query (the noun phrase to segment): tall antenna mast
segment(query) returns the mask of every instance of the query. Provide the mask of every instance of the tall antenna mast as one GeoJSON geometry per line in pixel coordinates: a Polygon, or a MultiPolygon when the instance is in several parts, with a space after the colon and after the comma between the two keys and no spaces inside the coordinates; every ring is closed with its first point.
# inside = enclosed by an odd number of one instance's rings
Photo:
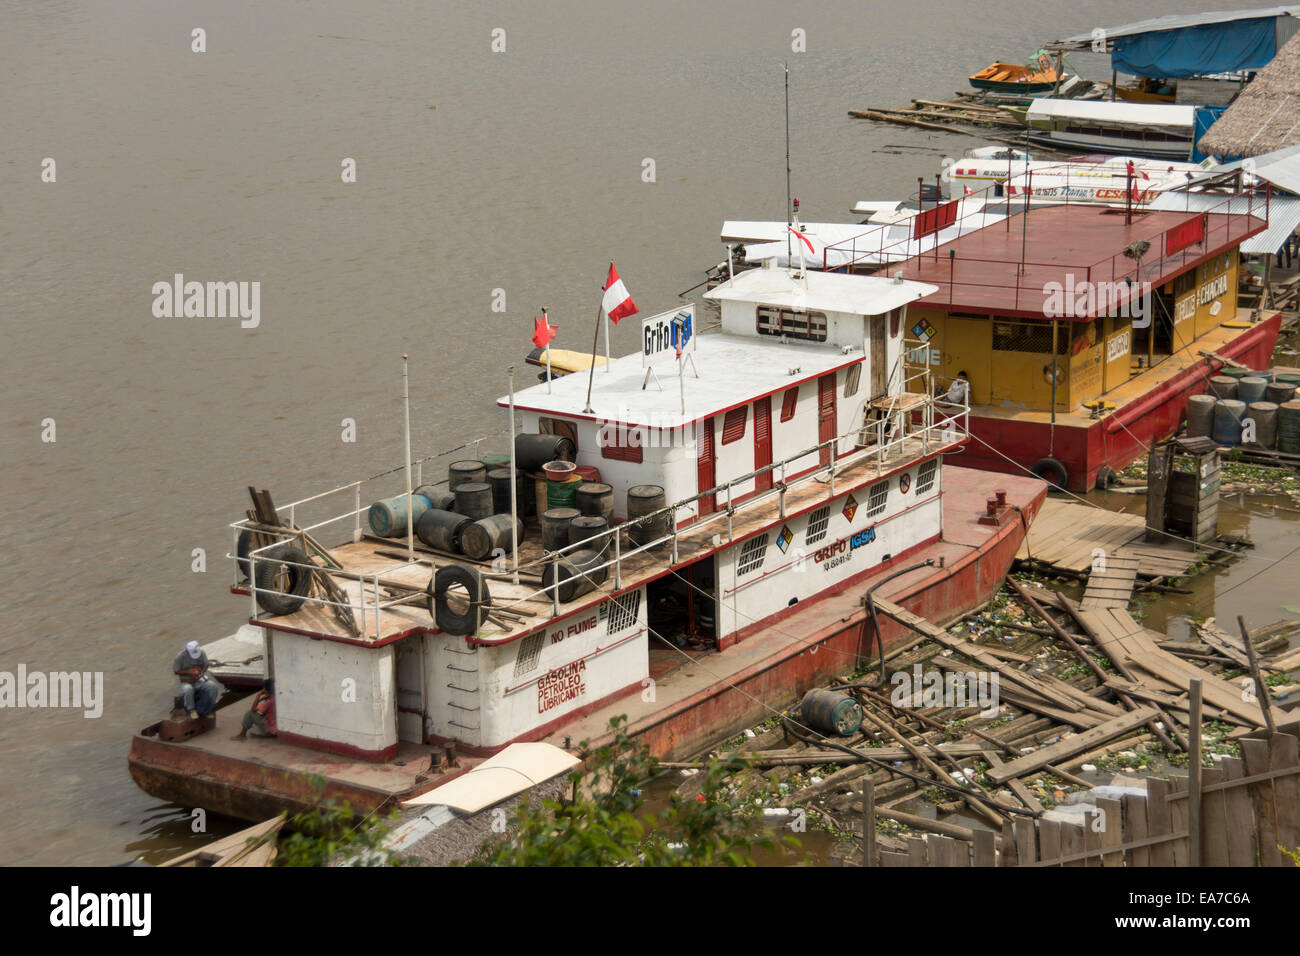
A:
{"type": "Polygon", "coordinates": [[[784,64],[785,103],[785,124],[786,180],[787,242],[787,263],[792,265],[791,259],[792,255],[792,235],[790,230],[793,226],[791,208],[791,176],[790,153],[789,110],[789,73],[787,60],[784,64]]]}

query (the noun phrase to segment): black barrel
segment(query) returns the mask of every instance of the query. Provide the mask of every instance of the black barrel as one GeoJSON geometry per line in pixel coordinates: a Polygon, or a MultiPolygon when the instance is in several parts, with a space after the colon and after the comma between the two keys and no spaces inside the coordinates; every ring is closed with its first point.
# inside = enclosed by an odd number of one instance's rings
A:
{"type": "Polygon", "coordinates": [[[559,583],[558,595],[560,603],[567,603],[577,597],[594,590],[604,583],[608,575],[608,567],[597,567],[608,560],[596,551],[583,549],[558,560],[547,563],[543,571],[542,578],[543,588],[549,588],[555,584],[557,562],[559,583]]]}
{"type": "MultiPolygon", "coordinates": [[[[572,518],[569,527],[569,543],[574,544],[604,535],[608,530],[608,522],[601,516],[583,516],[572,518]]],[[[592,542],[591,547],[597,550],[604,550],[608,538],[592,542]]]]}
{"type": "Polygon", "coordinates": [[[445,511],[454,511],[455,496],[450,490],[433,485],[425,484],[416,489],[416,493],[424,495],[429,501],[432,508],[445,511]]]}
{"type": "Polygon", "coordinates": [[[1285,402],[1279,406],[1278,433],[1277,450],[1290,454],[1300,453],[1300,401],[1285,402]]]}
{"type": "Polygon", "coordinates": [[[422,543],[431,548],[450,553],[460,553],[462,536],[465,528],[473,523],[471,519],[459,514],[441,509],[430,509],[423,512],[417,520],[415,534],[422,543]]]}
{"type": "Polygon", "coordinates": [[[542,545],[545,551],[552,551],[561,550],[569,545],[569,527],[573,519],[580,517],[580,512],[573,508],[552,508],[544,512],[541,522],[542,532],[542,545]]]}
{"type": "MultiPolygon", "coordinates": [[[[487,478],[492,491],[492,504],[494,514],[511,514],[511,490],[512,472],[507,468],[497,468],[488,472],[487,478]]],[[[527,502],[523,487],[516,482],[516,508],[519,515],[524,515],[527,502]]]]}
{"type": "MultiPolygon", "coordinates": [[[[629,523],[629,539],[635,546],[642,546],[665,536],[669,533],[668,516],[666,512],[654,517],[645,517],[666,508],[665,490],[660,486],[650,485],[631,486],[627,494],[627,515],[629,523]]],[[[657,546],[654,550],[661,548],[662,544],[657,546]]]]}
{"type": "Polygon", "coordinates": [[[1264,448],[1271,449],[1275,447],[1277,439],[1279,406],[1275,403],[1263,401],[1249,403],[1247,410],[1247,418],[1255,423],[1255,442],[1264,448]]]}
{"type": "Polygon", "coordinates": [[[492,489],[486,482],[465,482],[457,486],[455,491],[456,511],[476,521],[491,516],[493,512],[492,489]]]}
{"type": "Polygon", "coordinates": [[[472,461],[466,460],[453,462],[449,465],[448,474],[448,490],[454,492],[462,483],[481,483],[486,482],[487,469],[479,460],[472,461]]]}
{"type": "Polygon", "coordinates": [[[575,505],[584,516],[594,516],[603,517],[607,523],[613,521],[614,509],[614,496],[612,487],[608,484],[595,482],[579,484],[575,494],[575,505]]]}
{"type": "Polygon", "coordinates": [[[1265,400],[1279,405],[1293,400],[1296,389],[1296,385],[1280,382],[1270,383],[1266,388],[1265,400]]]}
{"type": "Polygon", "coordinates": [[[543,465],[554,460],[575,461],[575,447],[573,442],[566,437],[557,435],[522,434],[515,437],[515,451],[516,467],[523,471],[540,471],[543,465]]]}
{"type": "MultiPolygon", "coordinates": [[[[509,555],[513,548],[511,529],[511,519],[509,514],[496,514],[485,518],[471,522],[464,529],[461,535],[461,548],[465,555],[474,560],[487,560],[499,549],[509,555]]],[[[522,521],[516,521],[515,525],[518,543],[524,540],[525,529],[522,521]]]]}

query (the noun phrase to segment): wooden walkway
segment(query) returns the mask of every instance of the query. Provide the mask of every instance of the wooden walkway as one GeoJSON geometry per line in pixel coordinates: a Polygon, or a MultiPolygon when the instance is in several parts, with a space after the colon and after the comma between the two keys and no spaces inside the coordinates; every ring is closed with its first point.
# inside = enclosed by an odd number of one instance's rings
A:
{"type": "Polygon", "coordinates": [[[1089,573],[1087,587],[1080,603],[1082,608],[1089,610],[1098,610],[1108,608],[1127,608],[1136,582],[1140,559],[1136,554],[1117,554],[1102,563],[1096,564],[1089,573]]]}
{"type": "Polygon", "coordinates": [[[1143,516],[1111,511],[1090,504],[1049,496],[1030,528],[1028,536],[1017,555],[1018,560],[1065,569],[1079,575],[1091,573],[1098,549],[1104,554],[1108,567],[1117,566],[1122,558],[1136,558],[1138,562],[1135,573],[1147,577],[1180,577],[1202,556],[1183,542],[1156,543],[1144,541],[1145,520],[1143,516]]]}

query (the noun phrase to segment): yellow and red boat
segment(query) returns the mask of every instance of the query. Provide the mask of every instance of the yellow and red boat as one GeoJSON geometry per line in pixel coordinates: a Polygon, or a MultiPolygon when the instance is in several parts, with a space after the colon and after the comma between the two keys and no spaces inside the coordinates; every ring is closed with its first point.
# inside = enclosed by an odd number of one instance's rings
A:
{"type": "Polygon", "coordinates": [[[1041,51],[1036,60],[1027,65],[996,62],[969,77],[971,87],[1001,93],[1041,93],[1051,91],[1065,76],[1059,66],[1053,66],[1050,57],[1041,51]]]}

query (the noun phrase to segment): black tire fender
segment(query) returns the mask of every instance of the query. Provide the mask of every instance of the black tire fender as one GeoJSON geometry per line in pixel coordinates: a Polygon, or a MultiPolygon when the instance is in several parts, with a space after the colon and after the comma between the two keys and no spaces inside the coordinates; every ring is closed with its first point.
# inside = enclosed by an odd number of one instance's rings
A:
{"type": "Polygon", "coordinates": [[[1096,482],[1096,488],[1109,488],[1115,486],[1119,481],[1119,476],[1115,469],[1108,465],[1102,465],[1098,471],[1096,482]]]}
{"type": "Polygon", "coordinates": [[[439,568],[432,577],[427,589],[429,610],[439,631],[456,636],[465,636],[475,634],[487,616],[487,608],[491,606],[491,598],[486,581],[476,569],[463,565],[454,564],[439,568]],[[447,599],[447,592],[454,586],[461,586],[469,596],[469,606],[462,612],[453,611],[447,599]]]}
{"type": "Polygon", "coordinates": [[[1063,463],[1053,457],[1044,457],[1036,462],[1031,468],[1032,473],[1061,490],[1065,490],[1069,480],[1069,473],[1063,463]]]}
{"type": "Polygon", "coordinates": [[[266,557],[256,561],[256,596],[259,606],[272,615],[276,616],[294,613],[303,605],[312,581],[312,562],[302,550],[292,545],[284,545],[267,552],[266,557]],[[282,569],[288,572],[290,580],[288,591],[281,591],[274,585],[282,569]]]}
{"type": "Polygon", "coordinates": [[[245,528],[240,531],[237,541],[236,552],[237,567],[243,580],[248,580],[250,576],[249,569],[249,560],[248,556],[251,549],[252,532],[245,528]]]}

